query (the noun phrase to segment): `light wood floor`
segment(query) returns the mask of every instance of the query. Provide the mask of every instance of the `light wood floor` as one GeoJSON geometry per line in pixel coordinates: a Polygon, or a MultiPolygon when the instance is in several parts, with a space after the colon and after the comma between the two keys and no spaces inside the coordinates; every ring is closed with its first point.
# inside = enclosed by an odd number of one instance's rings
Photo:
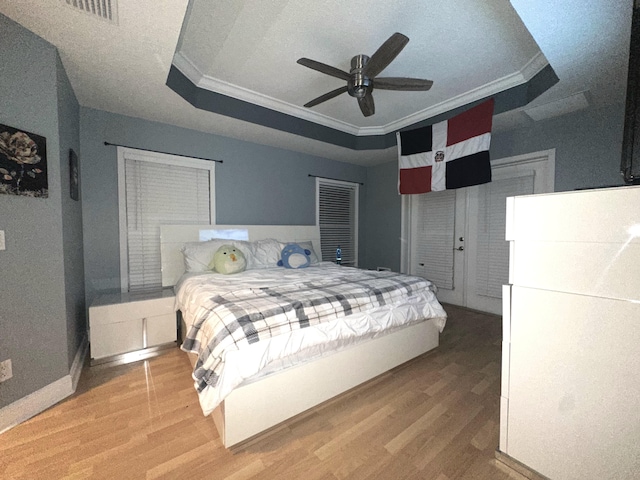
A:
{"type": "Polygon", "coordinates": [[[16,428],[0,435],[0,479],[104,478],[109,479],[178,478],[201,479],[291,479],[318,480],[341,479],[425,479],[434,480],[473,479],[525,479],[493,458],[498,443],[501,339],[501,318],[446,306],[449,316],[439,348],[285,424],[281,429],[234,452],[223,448],[211,419],[203,417],[191,382],[189,362],[185,354],[176,349],[148,361],[116,367],[84,368],[76,394],[16,428]]]}

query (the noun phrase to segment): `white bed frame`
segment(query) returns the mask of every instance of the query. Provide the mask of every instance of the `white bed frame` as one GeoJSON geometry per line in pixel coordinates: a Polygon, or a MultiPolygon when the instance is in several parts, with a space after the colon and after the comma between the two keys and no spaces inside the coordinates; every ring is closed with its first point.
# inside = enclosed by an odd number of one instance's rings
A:
{"type": "MultiPolygon", "coordinates": [[[[437,327],[430,319],[373,339],[367,340],[328,356],[298,365],[241,386],[232,392],[213,412],[212,416],[225,448],[237,446],[301,413],[357,386],[438,346],[439,342],[439,332],[437,327]]],[[[201,230],[226,229],[248,229],[250,241],[273,238],[283,241],[312,241],[316,252],[320,254],[320,236],[316,226],[239,226],[194,225],[180,226],[161,226],[162,266],[163,286],[173,286],[184,271],[184,261],[180,249],[185,242],[199,241],[201,230]]],[[[193,364],[195,355],[190,355],[193,364]]]]}

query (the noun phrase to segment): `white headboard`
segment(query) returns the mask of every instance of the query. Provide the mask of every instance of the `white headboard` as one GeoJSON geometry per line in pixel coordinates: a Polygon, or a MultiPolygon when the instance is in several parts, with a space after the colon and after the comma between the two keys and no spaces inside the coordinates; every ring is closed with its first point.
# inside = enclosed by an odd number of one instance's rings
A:
{"type": "Polygon", "coordinates": [[[206,231],[215,230],[230,230],[247,229],[249,241],[253,241],[271,238],[284,242],[293,242],[312,241],[316,254],[321,257],[319,228],[315,225],[166,225],[161,227],[162,287],[174,286],[184,272],[184,261],[181,249],[185,242],[194,242],[201,241],[201,232],[206,236],[206,231]]]}

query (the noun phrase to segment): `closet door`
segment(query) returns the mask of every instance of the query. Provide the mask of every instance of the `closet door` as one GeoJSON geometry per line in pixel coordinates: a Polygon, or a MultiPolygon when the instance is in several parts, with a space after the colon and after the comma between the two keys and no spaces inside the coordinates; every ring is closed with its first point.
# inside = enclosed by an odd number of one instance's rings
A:
{"type": "Polygon", "coordinates": [[[430,280],[438,287],[438,298],[443,302],[461,305],[463,301],[463,287],[462,283],[464,266],[463,257],[455,254],[461,251],[456,251],[461,245],[456,246],[456,238],[463,238],[465,221],[465,197],[456,190],[450,190],[411,196],[411,239],[412,251],[409,269],[410,273],[430,280]]]}
{"type": "Polygon", "coordinates": [[[506,210],[506,197],[553,191],[555,151],[550,150],[492,161],[492,182],[483,185],[447,191],[407,196],[403,205],[404,230],[407,241],[407,250],[403,252],[404,266],[403,271],[430,279],[438,288],[438,299],[443,302],[501,315],[502,285],[508,283],[509,248],[505,238],[506,210]]]}
{"type": "Polygon", "coordinates": [[[492,182],[468,189],[468,247],[466,253],[467,270],[465,290],[466,296],[465,307],[501,315],[502,307],[502,285],[509,283],[509,245],[505,238],[506,214],[506,198],[512,196],[534,194],[535,171],[531,170],[520,172],[511,167],[504,169],[494,169],[492,182]]]}

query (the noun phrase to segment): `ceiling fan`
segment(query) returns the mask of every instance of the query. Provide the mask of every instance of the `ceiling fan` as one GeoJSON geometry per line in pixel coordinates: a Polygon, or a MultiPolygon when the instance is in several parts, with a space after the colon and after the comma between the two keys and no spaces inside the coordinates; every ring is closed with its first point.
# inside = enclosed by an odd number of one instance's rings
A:
{"type": "Polygon", "coordinates": [[[360,54],[351,59],[351,69],[349,73],[329,65],[306,58],[300,58],[297,63],[325,74],[347,81],[346,85],[318,97],[303,106],[310,108],[346,92],[351,96],[357,98],[360,109],[365,117],[375,114],[375,106],[372,94],[373,89],[408,91],[425,91],[430,89],[434,82],[430,80],[400,77],[377,77],[395,58],[409,42],[409,38],[400,33],[393,33],[378,49],[371,57],[360,54]]]}

